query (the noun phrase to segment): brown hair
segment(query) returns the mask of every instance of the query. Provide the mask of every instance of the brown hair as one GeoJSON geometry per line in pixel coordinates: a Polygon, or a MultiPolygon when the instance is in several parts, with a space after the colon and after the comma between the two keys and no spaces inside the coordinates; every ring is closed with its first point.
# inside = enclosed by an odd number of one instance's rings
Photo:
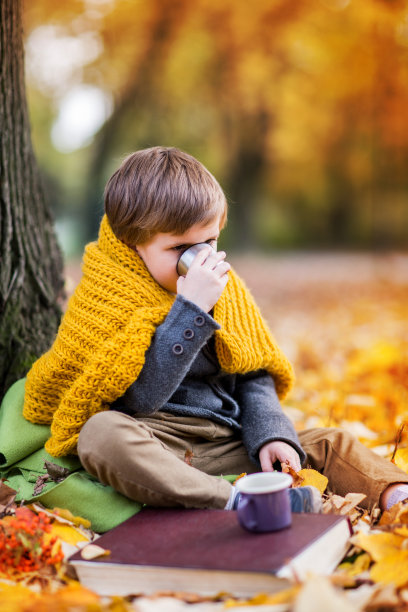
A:
{"type": "Polygon", "coordinates": [[[173,147],[153,147],[138,151],[128,156],[109,180],[105,189],[105,210],[112,229],[117,237],[130,245],[142,244],[159,232],[181,234],[197,223],[205,225],[210,222],[219,214],[222,228],[225,224],[227,215],[227,202],[223,191],[214,176],[195,158],[173,147]]]}

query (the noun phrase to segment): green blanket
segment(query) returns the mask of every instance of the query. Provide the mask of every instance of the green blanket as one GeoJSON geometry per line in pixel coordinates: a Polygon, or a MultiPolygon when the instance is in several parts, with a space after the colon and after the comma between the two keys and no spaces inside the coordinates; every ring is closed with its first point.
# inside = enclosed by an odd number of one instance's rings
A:
{"type": "MultiPolygon", "coordinates": [[[[142,505],[116,492],[113,488],[102,484],[83,469],[77,456],[53,457],[45,450],[44,445],[50,434],[50,426],[30,423],[22,415],[24,396],[25,378],[13,384],[4,397],[0,407],[0,477],[6,480],[8,485],[17,491],[16,501],[39,502],[48,508],[58,507],[68,509],[73,513],[89,520],[93,530],[99,533],[104,532],[116,526],[140,510],[142,505]],[[69,475],[60,482],[48,481],[37,495],[34,490],[39,478],[47,474],[46,461],[69,471],[69,475]]],[[[235,475],[222,476],[231,482],[236,479],[235,475]]]]}
{"type": "Polygon", "coordinates": [[[83,469],[77,456],[53,457],[44,449],[44,444],[50,436],[50,426],[30,423],[22,415],[25,379],[21,379],[12,386],[4,397],[0,409],[0,477],[7,480],[7,484],[18,492],[16,500],[28,502],[38,501],[48,508],[58,507],[68,509],[75,515],[79,515],[91,521],[92,530],[100,533],[111,529],[140,510],[141,505],[127,498],[108,486],[103,485],[83,469]],[[62,482],[47,481],[41,491],[37,494],[33,491],[40,476],[47,474],[46,461],[69,470],[69,474],[62,482]]]}

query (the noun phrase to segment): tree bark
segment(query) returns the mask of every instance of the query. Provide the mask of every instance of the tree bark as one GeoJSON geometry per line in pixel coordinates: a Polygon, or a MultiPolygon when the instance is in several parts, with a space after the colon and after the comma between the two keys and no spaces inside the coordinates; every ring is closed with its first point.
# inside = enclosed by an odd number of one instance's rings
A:
{"type": "Polygon", "coordinates": [[[231,239],[231,247],[241,251],[248,251],[255,248],[258,242],[254,225],[254,221],[258,213],[258,207],[263,191],[264,177],[267,167],[266,138],[273,119],[270,115],[260,110],[252,115],[239,114],[228,128],[227,117],[224,122],[226,129],[226,141],[233,143],[229,168],[226,179],[226,190],[230,201],[229,214],[229,220],[231,239]]]}
{"type": "Polygon", "coordinates": [[[0,398],[14,381],[25,375],[35,359],[48,349],[56,333],[61,313],[58,303],[63,294],[62,258],[56,239],[50,212],[46,206],[38,169],[32,147],[24,81],[24,58],[22,32],[22,11],[21,0],[0,0],[0,398]]]}

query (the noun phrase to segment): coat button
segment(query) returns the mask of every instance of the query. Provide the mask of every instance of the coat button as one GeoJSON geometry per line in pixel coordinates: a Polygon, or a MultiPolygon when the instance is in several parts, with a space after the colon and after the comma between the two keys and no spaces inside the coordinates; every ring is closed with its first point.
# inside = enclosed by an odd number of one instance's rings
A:
{"type": "Polygon", "coordinates": [[[203,316],[201,315],[196,315],[194,319],[194,324],[199,327],[203,326],[205,324],[205,320],[203,316]]]}
{"type": "Polygon", "coordinates": [[[182,345],[178,343],[177,343],[173,345],[172,350],[175,355],[180,355],[182,354],[184,350],[182,345]]]}
{"type": "Polygon", "coordinates": [[[190,340],[195,336],[193,335],[195,335],[193,330],[189,328],[188,328],[184,330],[183,335],[185,339],[190,340]]]}

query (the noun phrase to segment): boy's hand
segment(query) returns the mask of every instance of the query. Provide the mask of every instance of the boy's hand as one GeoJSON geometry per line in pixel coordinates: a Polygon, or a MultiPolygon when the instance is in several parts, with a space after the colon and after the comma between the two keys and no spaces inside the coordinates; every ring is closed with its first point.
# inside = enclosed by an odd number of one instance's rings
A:
{"type": "Polygon", "coordinates": [[[226,255],[224,251],[216,252],[209,245],[208,249],[204,249],[197,254],[186,275],[187,276],[180,276],[177,282],[177,293],[188,299],[197,305],[203,310],[208,313],[213,307],[221,295],[228,281],[228,273],[231,267],[229,263],[223,261],[226,255]]]}
{"type": "Polygon", "coordinates": [[[259,452],[259,457],[262,469],[262,471],[273,471],[274,469],[273,465],[276,461],[280,461],[282,468],[286,462],[297,472],[301,469],[300,459],[296,450],[290,445],[282,441],[272,441],[262,446],[259,452]]]}

